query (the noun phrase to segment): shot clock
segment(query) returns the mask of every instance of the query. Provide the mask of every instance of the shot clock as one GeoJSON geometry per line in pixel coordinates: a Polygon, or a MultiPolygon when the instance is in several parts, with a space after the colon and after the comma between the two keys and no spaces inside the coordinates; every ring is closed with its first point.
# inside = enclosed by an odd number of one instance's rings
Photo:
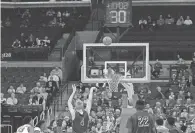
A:
{"type": "Polygon", "coordinates": [[[132,13],[132,1],[130,0],[106,0],[105,7],[106,5],[106,15],[105,19],[106,19],[105,23],[106,25],[115,26],[122,26],[122,27],[126,25],[131,25],[132,13]]]}

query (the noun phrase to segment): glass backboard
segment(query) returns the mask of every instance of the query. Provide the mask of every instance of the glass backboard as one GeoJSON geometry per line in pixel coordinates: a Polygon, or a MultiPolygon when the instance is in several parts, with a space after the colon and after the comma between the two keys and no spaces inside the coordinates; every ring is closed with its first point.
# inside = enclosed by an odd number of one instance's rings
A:
{"type": "Polygon", "coordinates": [[[150,75],[149,54],[149,44],[147,43],[113,43],[109,45],[105,45],[102,43],[87,43],[83,45],[83,65],[81,71],[81,81],[84,83],[103,83],[107,82],[107,80],[105,76],[105,71],[109,69],[110,68],[115,72],[119,72],[122,76],[121,82],[140,83],[150,82],[150,75]]]}

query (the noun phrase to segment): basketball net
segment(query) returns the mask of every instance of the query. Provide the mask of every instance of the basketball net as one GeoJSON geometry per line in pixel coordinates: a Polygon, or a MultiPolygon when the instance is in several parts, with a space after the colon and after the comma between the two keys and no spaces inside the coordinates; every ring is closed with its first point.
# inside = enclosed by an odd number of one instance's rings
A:
{"type": "Polygon", "coordinates": [[[115,74],[113,70],[109,69],[111,70],[107,69],[109,70],[105,73],[107,73],[105,76],[109,85],[109,90],[112,92],[118,92],[118,84],[119,84],[122,77],[120,74],[115,74]]]}

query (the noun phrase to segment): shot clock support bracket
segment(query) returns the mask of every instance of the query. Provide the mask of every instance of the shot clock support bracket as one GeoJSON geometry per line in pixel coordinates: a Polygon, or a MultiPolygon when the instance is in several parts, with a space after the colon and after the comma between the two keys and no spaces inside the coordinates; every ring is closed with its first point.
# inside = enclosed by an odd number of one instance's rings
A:
{"type": "Polygon", "coordinates": [[[116,43],[120,43],[119,42],[124,35],[134,26],[130,25],[125,25],[125,26],[123,25],[119,26],[115,26],[110,24],[106,24],[105,23],[104,28],[115,37],[116,41],[116,43]],[[116,35],[109,29],[111,28],[116,28],[116,34],[118,35],[116,35]],[[125,28],[126,27],[125,32],[124,30],[121,34],[121,30],[120,32],[121,28],[125,28]]]}

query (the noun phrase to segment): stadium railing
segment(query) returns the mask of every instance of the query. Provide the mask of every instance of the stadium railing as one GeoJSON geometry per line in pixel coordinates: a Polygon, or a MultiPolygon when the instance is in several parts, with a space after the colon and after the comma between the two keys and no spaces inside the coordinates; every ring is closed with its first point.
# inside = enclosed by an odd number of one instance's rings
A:
{"type": "Polygon", "coordinates": [[[38,116],[36,116],[33,120],[33,125],[36,127],[39,121],[38,116]]]}
{"type": "Polygon", "coordinates": [[[0,130],[2,133],[6,132],[7,133],[13,133],[12,130],[12,125],[8,124],[0,124],[1,128],[0,130]]]}
{"type": "Polygon", "coordinates": [[[42,2],[1,2],[1,8],[30,8],[45,7],[51,8],[52,7],[90,7],[91,5],[91,0],[87,1],[56,1],[52,2],[54,1],[42,2]]]}

